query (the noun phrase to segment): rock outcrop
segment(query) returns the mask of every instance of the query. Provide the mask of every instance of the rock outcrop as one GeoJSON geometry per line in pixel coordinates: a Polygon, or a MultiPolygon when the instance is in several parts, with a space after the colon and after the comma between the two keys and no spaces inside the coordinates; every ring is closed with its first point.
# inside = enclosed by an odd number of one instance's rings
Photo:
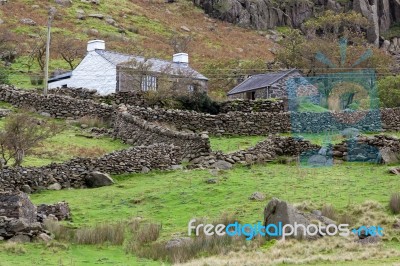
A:
{"type": "Polygon", "coordinates": [[[0,240],[8,240],[12,242],[30,242],[35,239],[40,235],[47,232],[44,230],[42,224],[38,222],[37,207],[33,205],[28,196],[22,192],[4,192],[0,194],[0,240]]]}
{"type": "MultiPolygon", "coordinates": [[[[273,198],[267,205],[264,210],[264,226],[267,226],[271,224],[277,225],[282,222],[282,226],[289,224],[295,227],[295,223],[299,225],[300,224],[306,227],[317,222],[319,222],[324,225],[327,226],[331,224],[335,224],[335,222],[328,218],[321,215],[316,212],[310,213],[303,213],[298,210],[290,204],[277,198],[273,198]]],[[[304,238],[309,240],[318,238],[324,236],[319,233],[315,235],[311,236],[306,235],[301,227],[299,229],[296,236],[290,236],[293,238],[304,239],[304,238]]],[[[324,235],[326,233],[321,231],[324,235]]]]}
{"type": "Polygon", "coordinates": [[[262,30],[274,28],[277,26],[292,26],[300,29],[302,23],[309,18],[312,17],[325,10],[342,11],[353,10],[363,15],[370,23],[367,33],[367,37],[370,42],[379,45],[379,37],[381,33],[386,32],[393,23],[400,21],[400,1],[396,0],[360,0],[348,1],[326,0],[277,1],[267,0],[258,1],[244,0],[193,0],[196,5],[204,9],[206,13],[213,17],[242,26],[262,30]]]}

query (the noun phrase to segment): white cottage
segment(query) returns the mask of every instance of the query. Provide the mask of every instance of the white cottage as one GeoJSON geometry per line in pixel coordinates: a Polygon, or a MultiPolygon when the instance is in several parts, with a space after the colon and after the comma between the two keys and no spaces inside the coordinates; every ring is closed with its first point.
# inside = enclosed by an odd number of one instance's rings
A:
{"type": "MultiPolygon", "coordinates": [[[[122,77],[120,73],[117,76],[117,66],[119,67],[125,63],[130,62],[133,60],[143,60],[143,58],[131,55],[123,54],[117,52],[105,50],[105,42],[102,40],[93,40],[88,42],[87,49],[87,54],[81,62],[73,71],[56,76],[49,79],[49,89],[53,89],[62,87],[95,89],[101,95],[105,95],[118,92],[123,82],[118,80],[122,77]]],[[[160,65],[168,64],[174,69],[185,68],[190,69],[190,72],[195,74],[196,79],[201,81],[206,87],[208,79],[199,73],[191,69],[188,65],[188,58],[184,65],[180,61],[181,56],[174,55],[172,62],[158,59],[150,59],[152,63],[151,77],[156,76],[153,72],[161,71],[160,65]]]]}

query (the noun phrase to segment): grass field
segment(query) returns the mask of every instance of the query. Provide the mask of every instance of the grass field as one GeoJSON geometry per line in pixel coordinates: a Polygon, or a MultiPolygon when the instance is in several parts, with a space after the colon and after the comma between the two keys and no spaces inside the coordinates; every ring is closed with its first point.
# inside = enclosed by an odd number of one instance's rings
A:
{"type": "MultiPolygon", "coordinates": [[[[119,140],[114,140],[109,137],[95,137],[76,126],[69,124],[65,124],[64,120],[47,119],[64,126],[64,130],[52,137],[47,139],[41,143],[29,154],[25,158],[22,165],[25,166],[41,166],[49,164],[53,162],[57,163],[66,161],[75,157],[99,157],[113,151],[127,148],[130,147],[119,140]]],[[[4,119],[0,119],[0,129],[3,128],[5,121],[4,119]]],[[[9,108],[7,105],[0,103],[0,106],[9,108]]]]}
{"type": "Polygon", "coordinates": [[[266,139],[266,137],[260,136],[234,136],[230,137],[210,137],[210,141],[211,147],[213,151],[221,151],[225,153],[228,153],[240,150],[246,149],[252,146],[255,146],[257,143],[266,139]]]}
{"type": "Polygon", "coordinates": [[[123,220],[138,216],[150,221],[163,223],[163,236],[168,237],[175,233],[184,233],[189,219],[196,217],[208,217],[214,219],[219,217],[223,213],[233,214],[245,222],[254,222],[262,220],[262,211],[266,202],[254,202],[247,199],[255,190],[264,193],[269,200],[274,196],[293,203],[309,201],[320,207],[324,204],[332,204],[340,211],[345,211],[348,206],[362,203],[367,200],[377,201],[386,206],[392,192],[400,192],[400,184],[397,177],[388,173],[386,167],[367,164],[354,164],[337,165],[331,168],[306,169],[291,165],[270,164],[247,167],[237,167],[230,171],[224,172],[216,177],[219,181],[216,185],[205,184],[206,179],[213,177],[208,170],[204,170],[160,172],[154,171],[147,174],[137,174],[114,176],[117,184],[113,186],[87,190],[77,190],[47,191],[31,195],[32,200],[36,203],[50,203],[64,200],[68,202],[72,209],[74,226],[93,225],[97,223],[123,220]],[[82,206],[82,198],[91,203],[82,206]]]}
{"type": "MultiPolygon", "coordinates": [[[[332,204],[340,214],[352,209],[356,215],[363,216],[363,207],[373,219],[386,227],[396,218],[388,212],[387,205],[391,193],[400,191],[400,184],[397,177],[387,173],[387,167],[368,164],[346,163],[329,168],[304,169],[296,166],[271,163],[249,167],[239,166],[214,176],[207,170],[183,170],[164,172],[153,171],[147,174],[134,174],[114,176],[116,185],[95,189],[81,189],[54,191],[46,191],[30,196],[34,204],[45,203],[52,203],[65,200],[69,203],[74,220],[63,224],[72,227],[92,226],[102,223],[111,223],[119,221],[126,221],[134,217],[141,217],[143,222],[150,222],[162,224],[161,240],[167,240],[173,237],[186,236],[188,220],[195,218],[218,219],[223,214],[232,214],[244,223],[255,223],[263,220],[263,210],[268,200],[274,197],[318,209],[327,204],[332,204]],[[264,202],[251,201],[247,198],[255,191],[263,192],[267,198],[264,202]],[[380,211],[371,213],[371,205],[360,205],[368,200],[378,202],[382,207],[375,207],[380,211]],[[208,184],[204,182],[209,178],[218,178],[218,184],[208,184]],[[87,203],[82,205],[82,198],[87,203]]],[[[0,252],[1,265],[27,265],[26,261],[33,264],[45,265],[152,265],[123,253],[123,246],[78,246],[70,243],[68,250],[50,249],[40,244],[23,245],[25,253],[17,255],[6,252],[0,252]]],[[[385,242],[380,248],[384,251],[397,245],[395,242],[385,242]]],[[[380,258],[379,262],[389,262],[393,260],[380,258]]],[[[340,241],[339,246],[346,244],[340,241]]],[[[287,249],[295,248],[288,245],[287,249]]]]}
{"type": "Polygon", "coordinates": [[[128,147],[128,145],[124,144],[119,140],[113,140],[109,137],[93,138],[88,138],[82,135],[90,135],[77,128],[72,127],[43,142],[39,147],[35,149],[32,155],[27,156],[23,164],[25,166],[40,166],[49,164],[53,162],[61,162],[66,161],[75,157],[99,157],[116,150],[120,150],[128,147]]]}
{"type": "Polygon", "coordinates": [[[62,266],[101,265],[134,266],[132,265],[145,266],[160,265],[160,263],[148,260],[136,258],[136,257],[125,254],[122,247],[110,246],[73,245],[55,245],[49,247],[43,244],[27,244],[23,245],[19,245],[17,249],[4,248],[4,245],[0,245],[0,266],[30,266],[43,265],[62,266]]]}

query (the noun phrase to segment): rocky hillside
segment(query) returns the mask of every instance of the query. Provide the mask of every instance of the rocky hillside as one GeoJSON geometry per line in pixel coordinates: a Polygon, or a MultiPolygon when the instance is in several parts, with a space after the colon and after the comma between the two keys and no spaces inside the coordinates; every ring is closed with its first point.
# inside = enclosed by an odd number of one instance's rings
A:
{"type": "Polygon", "coordinates": [[[302,23],[307,19],[325,10],[344,11],[353,10],[362,14],[370,22],[370,26],[367,30],[367,37],[371,43],[379,44],[379,36],[387,32],[395,23],[400,22],[400,1],[396,0],[261,0],[257,1],[249,0],[194,0],[197,6],[202,7],[206,13],[216,18],[246,27],[262,30],[273,28],[277,26],[291,26],[301,28],[302,23]]]}
{"type": "MultiPolygon", "coordinates": [[[[164,0],[43,0],[34,1],[28,0],[9,0],[0,2],[0,27],[11,31],[17,35],[20,46],[18,59],[12,66],[12,71],[17,74],[27,71],[25,64],[29,47],[27,43],[37,35],[40,29],[43,33],[46,28],[49,7],[54,6],[57,10],[52,29],[54,42],[56,38],[78,38],[84,48],[89,39],[105,39],[107,49],[117,50],[122,52],[171,59],[174,51],[170,41],[176,37],[187,37],[191,39],[188,48],[191,65],[203,72],[210,65],[236,60],[244,60],[261,59],[266,61],[273,60],[273,55],[269,50],[274,44],[266,38],[264,33],[254,30],[249,30],[211,18],[201,9],[195,6],[192,1],[180,0],[170,3],[164,0]]],[[[69,67],[61,59],[56,57],[56,52],[53,47],[51,65],[50,70],[69,67]]],[[[12,78],[13,83],[18,82],[23,78],[12,78]]],[[[31,70],[38,70],[38,66],[34,65],[31,70]]],[[[26,82],[15,84],[23,87],[26,82]]]]}

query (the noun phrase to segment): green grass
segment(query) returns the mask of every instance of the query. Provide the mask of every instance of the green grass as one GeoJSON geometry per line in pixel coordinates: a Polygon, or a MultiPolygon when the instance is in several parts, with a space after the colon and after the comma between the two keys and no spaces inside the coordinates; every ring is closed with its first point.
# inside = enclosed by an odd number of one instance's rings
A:
{"type": "Polygon", "coordinates": [[[385,39],[390,40],[393,38],[398,37],[400,36],[400,23],[396,22],[398,23],[394,23],[389,29],[389,30],[382,34],[382,35],[385,39]]]}
{"type": "MultiPolygon", "coordinates": [[[[29,56],[19,56],[16,60],[11,66],[10,72],[9,79],[10,84],[20,88],[29,89],[43,87],[43,85],[32,85],[30,77],[34,72],[36,75],[40,75],[41,71],[37,61],[34,61],[30,69],[28,69],[29,56]],[[32,73],[27,73],[30,71],[32,73]]],[[[61,69],[70,70],[69,66],[64,60],[52,58],[49,63],[49,68],[50,74],[57,69],[61,69]]],[[[79,58],[74,64],[77,65],[79,62],[79,58]]]]}
{"type": "Polygon", "coordinates": [[[279,134],[280,136],[287,137],[291,136],[293,137],[300,136],[314,144],[320,145],[321,146],[328,143],[336,144],[340,143],[345,140],[338,132],[335,132],[330,134],[320,133],[303,133],[299,134],[287,133],[283,133],[279,134]]]}
{"type": "MultiPolygon", "coordinates": [[[[102,247],[86,245],[69,245],[67,250],[56,248],[47,247],[41,244],[26,244],[22,246],[26,252],[25,254],[16,254],[4,251],[0,251],[0,266],[10,266],[47,265],[51,266],[52,265],[76,266],[83,265],[118,265],[122,266],[129,265],[160,265],[160,262],[157,262],[138,258],[125,254],[122,247],[108,246],[102,246],[102,247]]],[[[0,249],[3,247],[0,243],[0,249]]]]}
{"type": "Polygon", "coordinates": [[[119,140],[113,140],[109,137],[93,138],[86,138],[80,134],[88,135],[77,129],[68,129],[55,136],[44,141],[39,147],[35,149],[34,154],[26,157],[23,163],[23,166],[41,166],[49,164],[53,162],[63,162],[76,157],[98,157],[116,150],[120,150],[129,147],[128,145],[124,144],[119,140]]]}
{"type": "Polygon", "coordinates": [[[250,147],[254,146],[259,142],[266,139],[266,137],[262,136],[234,136],[230,137],[210,137],[210,141],[211,147],[213,151],[218,151],[216,150],[223,151],[224,153],[228,153],[240,150],[246,149],[250,147]]]}
{"type": "Polygon", "coordinates": [[[328,112],[329,110],[321,106],[313,104],[314,103],[308,102],[304,102],[300,104],[299,107],[298,111],[301,112],[312,112],[317,113],[328,112]]]}
{"type": "MultiPolygon", "coordinates": [[[[44,141],[38,145],[38,147],[34,148],[30,155],[26,156],[23,162],[22,166],[40,166],[47,165],[53,162],[60,163],[71,159],[75,157],[99,157],[113,151],[124,149],[130,147],[119,140],[114,140],[109,137],[91,138],[84,137],[90,135],[79,128],[69,125],[67,128],[58,134],[44,141]]],[[[63,120],[49,119],[47,120],[55,121],[61,125],[66,123],[63,120]]],[[[5,122],[4,118],[0,120],[0,129],[3,128],[5,122]]],[[[0,107],[3,106],[9,108],[9,105],[0,102],[0,107]]]]}
{"type": "Polygon", "coordinates": [[[216,220],[223,212],[235,214],[243,222],[253,223],[261,220],[266,202],[254,202],[247,199],[254,191],[259,191],[265,194],[268,198],[277,197],[292,203],[298,203],[308,200],[320,206],[326,203],[334,205],[338,210],[344,211],[348,205],[362,203],[368,200],[374,200],[386,205],[392,192],[400,191],[400,184],[397,176],[387,174],[387,167],[368,164],[347,163],[329,168],[319,168],[313,169],[299,168],[295,165],[281,165],[275,164],[259,165],[251,167],[237,167],[230,171],[224,172],[217,177],[219,181],[216,185],[205,184],[205,180],[209,178],[215,178],[206,170],[160,172],[154,171],[147,174],[135,174],[114,176],[117,184],[113,186],[87,190],[46,191],[30,196],[34,203],[51,203],[66,200],[70,205],[73,216],[73,226],[93,225],[102,222],[107,222],[123,220],[139,216],[154,222],[162,222],[163,228],[163,237],[169,238],[172,234],[177,233],[185,234],[188,221],[195,217],[208,217],[216,220]],[[91,203],[82,205],[82,199],[91,203]]]}

